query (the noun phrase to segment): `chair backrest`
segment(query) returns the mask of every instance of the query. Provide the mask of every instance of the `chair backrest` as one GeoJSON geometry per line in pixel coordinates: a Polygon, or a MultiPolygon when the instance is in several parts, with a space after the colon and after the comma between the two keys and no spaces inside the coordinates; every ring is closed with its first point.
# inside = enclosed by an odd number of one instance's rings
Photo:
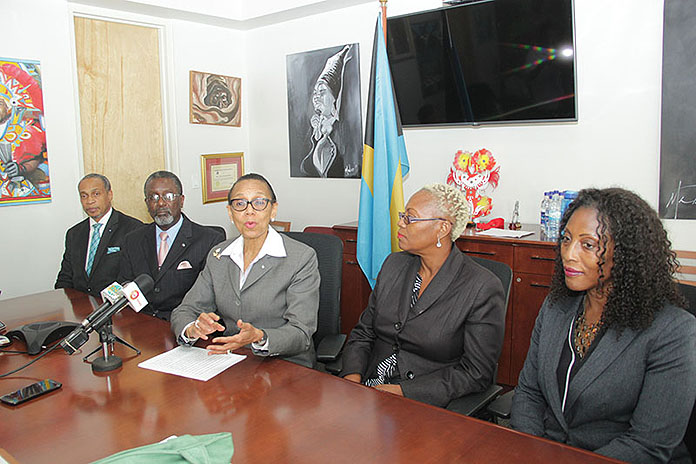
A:
{"type": "Polygon", "coordinates": [[[336,236],[328,234],[305,232],[283,232],[286,236],[306,244],[314,249],[317,255],[319,271],[321,277],[320,290],[320,296],[317,331],[314,335],[315,348],[326,335],[340,333],[340,299],[341,289],[343,242],[336,236]]]}
{"type": "Polygon", "coordinates": [[[470,256],[476,263],[484,267],[496,275],[502,283],[505,295],[505,309],[507,310],[510,291],[512,280],[512,269],[507,264],[475,256],[470,256]]]}
{"type": "MultiPolygon", "coordinates": [[[[696,404],[692,409],[691,417],[684,437],[684,441],[690,453],[692,461],[696,462],[696,404]]],[[[687,309],[690,313],[696,316],[696,286],[679,282],[679,288],[686,299],[689,307],[687,309]]]]}
{"type": "Polygon", "coordinates": [[[222,234],[224,239],[226,240],[227,236],[226,231],[223,227],[220,226],[210,225],[206,227],[208,227],[211,229],[218,231],[222,234]]]}

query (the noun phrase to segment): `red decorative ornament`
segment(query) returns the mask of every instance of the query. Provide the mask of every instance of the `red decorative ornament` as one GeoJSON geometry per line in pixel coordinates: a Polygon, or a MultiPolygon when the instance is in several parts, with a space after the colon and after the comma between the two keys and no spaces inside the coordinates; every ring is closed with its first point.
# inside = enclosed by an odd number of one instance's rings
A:
{"type": "Polygon", "coordinates": [[[466,197],[470,204],[472,213],[472,220],[488,215],[492,209],[492,199],[481,194],[490,186],[495,189],[498,184],[500,167],[496,165],[495,159],[490,151],[484,148],[473,153],[460,150],[456,152],[447,180],[448,184],[456,187],[465,193],[466,197]]]}

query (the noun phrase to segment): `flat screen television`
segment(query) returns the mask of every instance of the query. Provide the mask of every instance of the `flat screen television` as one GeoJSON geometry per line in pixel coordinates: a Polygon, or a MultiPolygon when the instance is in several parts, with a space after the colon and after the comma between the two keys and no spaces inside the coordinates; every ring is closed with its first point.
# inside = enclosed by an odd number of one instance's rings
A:
{"type": "Polygon", "coordinates": [[[573,10],[573,0],[481,0],[387,19],[387,48],[396,97],[404,126],[557,122],[577,121],[573,10]]]}

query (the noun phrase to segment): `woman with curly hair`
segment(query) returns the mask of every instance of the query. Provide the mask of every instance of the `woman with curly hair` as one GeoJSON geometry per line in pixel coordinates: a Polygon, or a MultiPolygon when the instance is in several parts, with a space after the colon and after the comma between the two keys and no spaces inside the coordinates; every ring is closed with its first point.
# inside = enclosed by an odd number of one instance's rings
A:
{"type": "Polygon", "coordinates": [[[352,331],[344,350],[342,376],[348,380],[359,382],[377,389],[439,406],[446,406],[452,399],[487,388],[492,382],[503,339],[505,313],[503,288],[499,279],[460,251],[453,243],[461,234],[470,218],[470,209],[464,195],[454,187],[442,184],[433,184],[418,191],[410,198],[404,213],[400,213],[398,241],[403,252],[393,253],[383,263],[367,307],[352,331]]]}
{"type": "Polygon", "coordinates": [[[691,462],[683,438],[696,396],[696,319],[683,309],[685,302],[674,279],[677,263],[666,233],[655,211],[635,193],[619,188],[582,190],[563,216],[551,291],[537,317],[528,353],[513,400],[511,426],[520,431],[554,440],[628,462],[691,462]]]}

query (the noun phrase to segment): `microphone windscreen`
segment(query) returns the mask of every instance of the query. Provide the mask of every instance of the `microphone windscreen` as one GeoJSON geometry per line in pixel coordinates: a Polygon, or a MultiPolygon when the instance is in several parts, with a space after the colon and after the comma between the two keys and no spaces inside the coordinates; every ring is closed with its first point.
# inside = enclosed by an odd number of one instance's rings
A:
{"type": "Polygon", "coordinates": [[[139,274],[134,280],[134,281],[142,293],[144,294],[148,293],[153,290],[154,286],[154,281],[150,275],[146,274],[139,274]]]}

